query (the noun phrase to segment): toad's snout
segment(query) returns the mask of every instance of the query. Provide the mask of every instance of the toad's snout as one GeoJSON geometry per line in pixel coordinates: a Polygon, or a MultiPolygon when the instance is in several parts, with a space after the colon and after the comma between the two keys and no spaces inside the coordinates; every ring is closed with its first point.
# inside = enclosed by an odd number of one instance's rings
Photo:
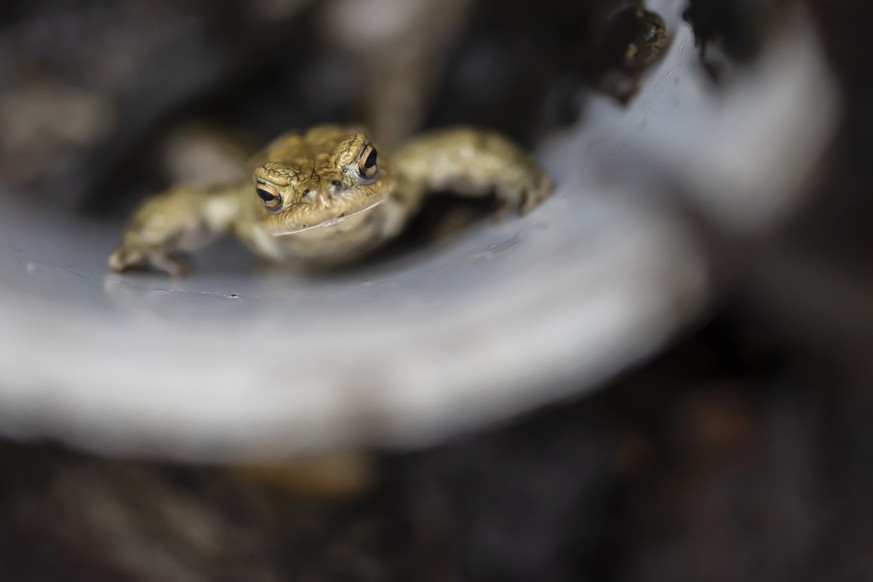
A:
{"type": "Polygon", "coordinates": [[[317,187],[309,191],[308,195],[315,204],[322,208],[328,208],[335,204],[339,198],[341,198],[347,189],[341,181],[337,180],[319,183],[317,187]]]}

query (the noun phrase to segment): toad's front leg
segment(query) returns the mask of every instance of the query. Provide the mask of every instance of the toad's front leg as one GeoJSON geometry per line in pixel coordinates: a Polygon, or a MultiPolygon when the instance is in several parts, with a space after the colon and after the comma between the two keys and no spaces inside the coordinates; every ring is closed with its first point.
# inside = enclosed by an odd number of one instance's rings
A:
{"type": "Polygon", "coordinates": [[[134,214],[123,235],[121,242],[109,257],[108,264],[113,271],[122,272],[132,269],[152,269],[162,271],[174,276],[184,275],[187,267],[187,253],[202,248],[230,229],[239,213],[242,185],[207,189],[184,187],[174,188],[145,200],[134,214]]]}
{"type": "Polygon", "coordinates": [[[437,131],[412,140],[394,155],[394,170],[401,182],[403,191],[412,199],[418,199],[428,192],[450,191],[467,196],[481,196],[494,193],[507,207],[525,214],[545,199],[551,191],[551,181],[531,156],[508,138],[494,131],[462,127],[437,131]]]}

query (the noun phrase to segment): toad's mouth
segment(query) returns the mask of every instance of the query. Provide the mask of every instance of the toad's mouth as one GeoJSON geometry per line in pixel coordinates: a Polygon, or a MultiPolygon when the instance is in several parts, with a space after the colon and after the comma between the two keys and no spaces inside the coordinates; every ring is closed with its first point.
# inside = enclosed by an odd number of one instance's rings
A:
{"type": "Polygon", "coordinates": [[[292,235],[315,229],[334,227],[350,219],[357,218],[378,206],[384,202],[386,198],[382,198],[365,207],[350,213],[342,214],[336,217],[332,217],[326,220],[313,224],[304,225],[296,228],[284,226],[270,231],[269,234],[274,237],[279,237],[292,235]]]}

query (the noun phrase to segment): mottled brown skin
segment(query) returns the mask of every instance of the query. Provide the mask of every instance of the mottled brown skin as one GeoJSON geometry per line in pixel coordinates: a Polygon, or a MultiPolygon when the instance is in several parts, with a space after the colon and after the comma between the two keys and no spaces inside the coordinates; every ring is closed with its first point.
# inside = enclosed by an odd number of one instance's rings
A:
{"type": "Polygon", "coordinates": [[[463,195],[480,196],[493,193],[507,206],[523,214],[541,202],[550,192],[550,181],[530,156],[505,137],[491,131],[468,128],[450,128],[412,139],[387,161],[363,131],[353,127],[327,125],[315,127],[304,133],[289,133],[277,139],[257,156],[250,181],[207,190],[180,186],[146,200],[133,215],[120,244],[109,258],[109,267],[118,273],[134,268],[149,268],[180,276],[185,270],[187,253],[202,248],[224,233],[233,232],[254,252],[269,260],[329,266],[353,260],[398,235],[429,193],[449,190],[463,195]]]}

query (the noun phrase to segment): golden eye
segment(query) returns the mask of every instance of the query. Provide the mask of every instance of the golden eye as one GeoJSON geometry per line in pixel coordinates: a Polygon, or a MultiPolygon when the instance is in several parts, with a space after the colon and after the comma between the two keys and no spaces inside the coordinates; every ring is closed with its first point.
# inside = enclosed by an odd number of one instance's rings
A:
{"type": "Polygon", "coordinates": [[[267,188],[265,184],[259,181],[256,190],[257,195],[261,198],[266,208],[274,211],[280,209],[282,205],[282,199],[281,195],[267,188]]]}
{"type": "Polygon", "coordinates": [[[374,182],[378,176],[377,151],[370,143],[363,147],[357,162],[358,173],[362,181],[367,182],[374,182]]]}

